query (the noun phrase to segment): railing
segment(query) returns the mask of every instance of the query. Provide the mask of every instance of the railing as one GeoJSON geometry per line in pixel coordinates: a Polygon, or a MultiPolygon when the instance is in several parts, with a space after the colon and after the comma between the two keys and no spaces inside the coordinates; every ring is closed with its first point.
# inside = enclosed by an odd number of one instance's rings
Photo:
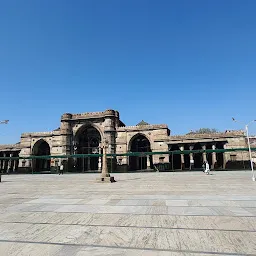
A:
{"type": "MultiPolygon", "coordinates": [[[[174,151],[152,152],[132,152],[116,154],[107,154],[108,157],[129,156],[141,156],[139,157],[150,155],[175,155],[180,154],[178,155],[184,154],[184,155],[192,153],[194,154],[199,153],[214,153],[212,152],[221,153],[230,152],[245,151],[249,151],[249,149],[247,148],[234,148],[230,149],[214,149],[216,150],[211,149],[201,150],[203,149],[197,150],[186,150],[182,151],[178,150],[174,151]]],[[[74,154],[72,155],[51,155],[35,156],[33,155],[29,156],[9,157],[0,157],[0,160],[6,160],[10,159],[14,160],[25,159],[44,159],[65,158],[82,158],[97,157],[101,157],[104,155],[100,154],[74,154]]],[[[251,150],[256,152],[256,148],[251,148],[251,150]]]]}

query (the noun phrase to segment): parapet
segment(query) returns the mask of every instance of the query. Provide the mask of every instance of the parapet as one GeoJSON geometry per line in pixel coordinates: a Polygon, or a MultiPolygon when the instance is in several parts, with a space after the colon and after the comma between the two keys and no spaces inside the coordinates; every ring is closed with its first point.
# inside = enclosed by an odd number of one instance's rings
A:
{"type": "Polygon", "coordinates": [[[0,151],[16,151],[21,150],[21,148],[20,143],[15,143],[17,144],[8,144],[0,145],[0,151]]]}
{"type": "Polygon", "coordinates": [[[37,137],[41,136],[42,137],[51,136],[55,134],[55,133],[59,133],[59,131],[54,131],[56,132],[49,131],[51,132],[39,132],[23,133],[22,132],[21,137],[37,137]]]}
{"type": "Polygon", "coordinates": [[[138,131],[149,130],[164,129],[168,129],[168,126],[165,124],[161,124],[157,125],[146,125],[134,126],[130,126],[118,127],[117,130],[118,132],[125,131],[138,131]]]}
{"type": "Polygon", "coordinates": [[[89,112],[73,114],[69,113],[66,113],[61,116],[61,120],[65,121],[66,120],[86,119],[95,118],[103,117],[108,116],[118,117],[119,119],[119,112],[111,109],[106,110],[101,112],[89,112]]]}
{"type": "Polygon", "coordinates": [[[197,133],[182,135],[177,135],[169,136],[169,140],[180,140],[205,139],[222,138],[242,137],[244,137],[245,136],[243,131],[239,130],[240,131],[233,130],[235,131],[229,131],[214,133],[197,134],[197,133]]]}

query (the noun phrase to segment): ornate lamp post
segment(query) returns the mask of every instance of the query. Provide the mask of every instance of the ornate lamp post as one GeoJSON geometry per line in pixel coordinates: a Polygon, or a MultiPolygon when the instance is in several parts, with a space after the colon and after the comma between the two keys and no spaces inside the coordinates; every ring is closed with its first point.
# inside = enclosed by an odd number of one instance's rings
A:
{"type": "Polygon", "coordinates": [[[111,177],[108,171],[107,158],[107,149],[109,145],[109,143],[107,139],[104,139],[102,144],[101,142],[101,146],[103,150],[103,154],[102,169],[101,178],[96,180],[102,182],[115,182],[113,175],[112,177],[111,177]]]}
{"type": "MultiPolygon", "coordinates": [[[[0,120],[0,124],[8,124],[9,120],[2,120],[1,122],[0,120]]],[[[1,173],[0,175],[0,183],[1,181],[1,173]]],[[[4,159],[4,161],[5,161],[5,160],[4,159]]]]}

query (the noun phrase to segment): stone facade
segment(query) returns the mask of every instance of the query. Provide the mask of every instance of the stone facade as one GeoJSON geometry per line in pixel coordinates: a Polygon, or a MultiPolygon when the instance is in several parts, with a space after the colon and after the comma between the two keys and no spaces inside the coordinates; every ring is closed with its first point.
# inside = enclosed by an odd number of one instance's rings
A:
{"type": "MultiPolygon", "coordinates": [[[[93,112],[77,114],[66,113],[61,116],[60,127],[52,132],[42,132],[22,133],[20,142],[14,145],[0,145],[0,156],[5,157],[27,157],[33,155],[50,155],[57,156],[61,155],[88,154],[102,153],[102,142],[103,138],[108,142],[107,153],[122,154],[129,152],[142,152],[141,156],[119,156],[111,161],[115,170],[124,171],[143,169],[154,169],[161,165],[166,165],[165,169],[190,169],[191,160],[194,160],[196,168],[200,168],[203,161],[208,160],[213,168],[225,168],[228,161],[245,161],[249,159],[248,152],[243,152],[207,153],[185,155],[167,154],[157,154],[150,156],[143,155],[143,152],[156,152],[177,151],[203,149],[219,149],[242,148],[247,147],[246,140],[243,131],[227,131],[223,133],[207,134],[190,134],[179,136],[172,136],[167,125],[163,124],[157,125],[151,125],[143,121],[135,126],[125,126],[119,117],[119,112],[114,110],[107,110],[102,112],[93,112]]],[[[46,170],[59,164],[58,160],[54,161],[46,160],[34,160],[26,159],[16,160],[1,160],[1,170],[33,169],[35,172],[38,169],[46,170]]],[[[101,171],[101,157],[93,157],[95,158],[75,159],[69,159],[66,164],[70,170],[85,171],[101,171]]]]}

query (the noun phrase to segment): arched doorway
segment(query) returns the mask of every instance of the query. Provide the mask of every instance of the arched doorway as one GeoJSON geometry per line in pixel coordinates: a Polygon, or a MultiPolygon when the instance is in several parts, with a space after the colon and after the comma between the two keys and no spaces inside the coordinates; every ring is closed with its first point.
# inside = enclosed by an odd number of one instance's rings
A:
{"type": "MultiPolygon", "coordinates": [[[[34,146],[32,151],[34,156],[49,156],[50,154],[50,147],[48,143],[44,140],[40,139],[42,140],[37,141],[34,146]]],[[[50,169],[50,159],[33,159],[32,165],[33,171],[40,171],[38,172],[49,171],[50,169]]]]}
{"type": "MultiPolygon", "coordinates": [[[[130,156],[129,159],[129,166],[130,170],[144,170],[150,168],[148,167],[152,168],[153,166],[152,156],[143,155],[143,154],[139,156],[130,156]]],[[[144,135],[140,134],[132,138],[130,145],[130,152],[151,152],[151,149],[149,140],[144,135]]]]}
{"type": "MultiPolygon", "coordinates": [[[[81,128],[80,129],[76,135],[75,142],[76,140],[76,154],[101,154],[100,149],[101,137],[100,133],[95,127],[89,126],[85,126],[81,128]]],[[[97,171],[101,169],[101,158],[97,157],[89,157],[84,158],[78,158],[76,163],[76,167],[77,171],[83,171],[81,172],[92,171],[97,171]]]]}
{"type": "MultiPolygon", "coordinates": [[[[170,154],[169,159],[170,165],[172,170],[179,169],[179,171],[182,167],[181,166],[181,154],[170,154]]],[[[178,145],[179,144],[175,144],[170,147],[170,151],[180,151],[180,149],[178,145]]]]}
{"type": "MultiPolygon", "coordinates": [[[[203,157],[202,153],[194,153],[194,168],[198,168],[196,169],[202,168],[203,162],[203,157]]],[[[194,146],[193,150],[202,150],[202,147],[200,143],[196,143],[194,146]]]]}

